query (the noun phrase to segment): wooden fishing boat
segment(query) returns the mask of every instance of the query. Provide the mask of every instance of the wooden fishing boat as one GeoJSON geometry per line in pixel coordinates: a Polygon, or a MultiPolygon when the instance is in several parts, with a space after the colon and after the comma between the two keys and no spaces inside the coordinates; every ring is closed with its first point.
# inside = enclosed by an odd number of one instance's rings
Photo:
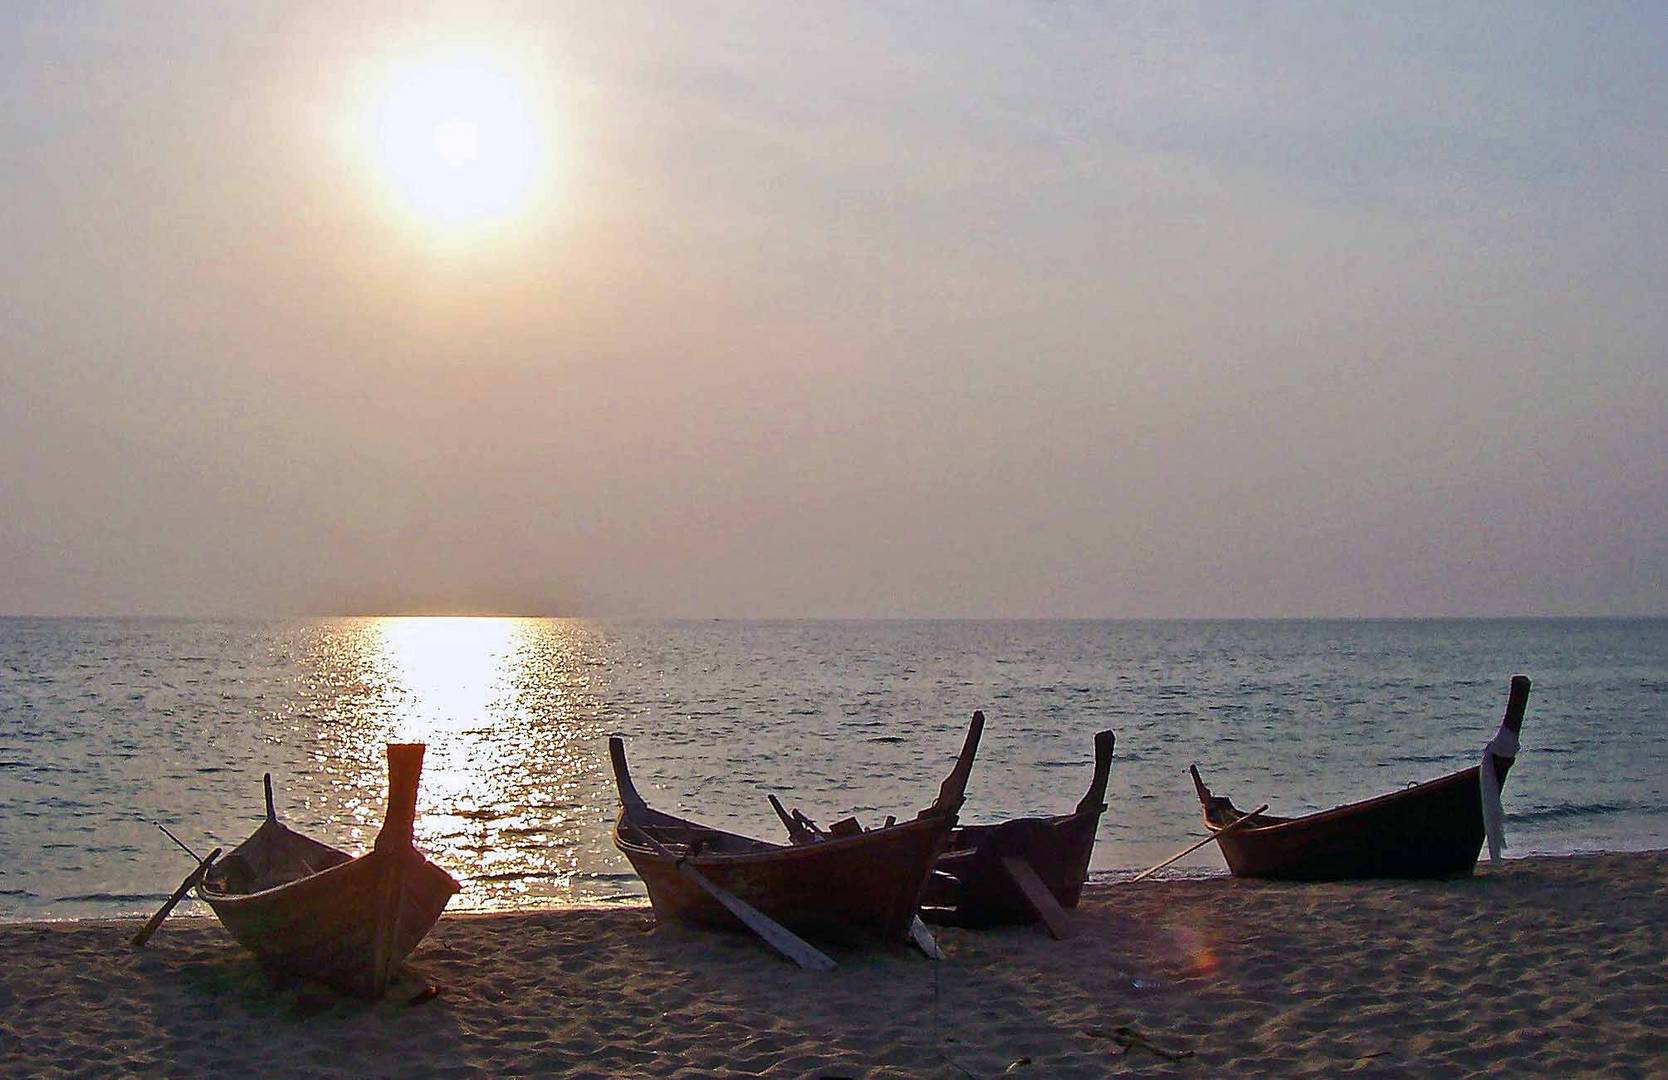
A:
{"type": "Polygon", "coordinates": [[[386,818],[370,852],[356,858],[287,828],[276,819],[270,773],[266,778],[266,819],[249,838],[209,868],[195,894],[212,908],[230,934],[271,968],[314,979],[351,994],[374,999],[381,996],[398,967],[432,927],[460,884],[414,849],[413,830],[418,784],[425,747],[420,744],[390,744],[387,748],[389,791],[386,818]]]}
{"type": "Polygon", "coordinates": [[[1104,800],[1115,744],[1113,731],[1101,731],[1095,737],[1095,771],[1086,793],[1070,814],[1019,818],[997,824],[957,826],[952,832],[923,893],[921,914],[928,922],[968,927],[1032,923],[1041,919],[1060,936],[1055,912],[1076,907],[1086,878],[1100,819],[1107,807],[1104,800]],[[1038,894],[1039,884],[1049,897],[1038,894]]]}
{"type": "Polygon", "coordinates": [[[705,881],[794,932],[845,942],[903,943],[915,917],[922,889],[959,811],[983,726],[983,714],[975,713],[956,763],[932,804],[911,820],[837,836],[817,844],[781,845],[734,834],[654,810],[647,805],[632,784],[621,739],[610,738],[610,753],[622,807],[614,833],[615,843],[645,883],[656,918],[718,929],[740,929],[744,923],[701,882],[705,881]]]}
{"type": "MultiPolygon", "coordinates": [[[[1468,875],[1474,870],[1485,836],[1482,766],[1476,766],[1402,790],[1298,818],[1284,818],[1260,813],[1239,824],[1246,816],[1228,798],[1214,797],[1194,765],[1190,770],[1207,826],[1213,832],[1233,876],[1300,881],[1329,881],[1374,878],[1442,878],[1468,875]]],[[[1500,733],[1485,753],[1494,774],[1496,800],[1515,757],[1495,751],[1495,747],[1516,746],[1531,682],[1522,675],[1513,677],[1500,733]]]]}

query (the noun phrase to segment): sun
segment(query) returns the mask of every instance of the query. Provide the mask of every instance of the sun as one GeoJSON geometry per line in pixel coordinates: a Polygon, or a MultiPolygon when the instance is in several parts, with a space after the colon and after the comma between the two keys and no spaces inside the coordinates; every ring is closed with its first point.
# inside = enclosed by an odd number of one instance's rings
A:
{"type": "Polygon", "coordinates": [[[375,82],[361,128],[368,136],[372,173],[380,179],[387,201],[417,224],[445,230],[502,223],[525,213],[538,198],[547,179],[549,120],[536,97],[532,81],[519,74],[511,64],[485,56],[432,56],[389,66],[375,82]]]}

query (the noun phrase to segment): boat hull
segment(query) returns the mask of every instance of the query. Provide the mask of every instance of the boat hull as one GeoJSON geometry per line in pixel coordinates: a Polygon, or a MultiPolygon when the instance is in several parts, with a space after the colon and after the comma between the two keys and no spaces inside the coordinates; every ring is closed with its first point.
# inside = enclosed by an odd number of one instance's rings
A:
{"type": "Polygon", "coordinates": [[[1076,908],[1087,874],[1102,810],[1098,808],[1050,818],[1015,819],[998,825],[966,826],[953,829],[946,849],[939,859],[922,897],[922,918],[938,924],[972,927],[1033,923],[1038,917],[1000,861],[1014,855],[1026,860],[1062,908],[1076,908]]]}
{"type": "Polygon", "coordinates": [[[1027,898],[1004,860],[1023,859],[1062,909],[1076,908],[1087,875],[1101,816],[1106,811],[1105,794],[1116,745],[1115,732],[1103,729],[1094,736],[1095,762],[1090,785],[1072,814],[1020,818],[997,824],[955,827],[924,892],[922,918],[941,924],[974,927],[1035,923],[1040,916],[1033,902],[1027,898]]]}
{"type": "Polygon", "coordinates": [[[402,851],[374,852],[282,886],[253,894],[233,895],[198,889],[198,897],[210,906],[231,935],[270,968],[320,981],[344,992],[365,998],[379,998],[407,956],[424,939],[459,886],[450,875],[408,848],[402,851]]]}
{"type": "Polygon", "coordinates": [[[1364,802],[1264,827],[1243,827],[1216,838],[1231,872],[1238,877],[1312,882],[1376,878],[1433,879],[1470,875],[1474,870],[1484,838],[1478,768],[1474,767],[1364,802]]]}
{"type": "MultiPolygon", "coordinates": [[[[798,934],[839,941],[902,943],[916,911],[926,880],[954,822],[954,816],[932,816],[843,838],[796,846],[759,844],[756,852],[688,857],[684,862],[706,878],[798,934]]],[[[716,929],[746,929],[734,915],[695,882],[678,871],[677,863],[632,838],[633,827],[622,818],[614,839],[645,884],[657,919],[716,929]]]]}

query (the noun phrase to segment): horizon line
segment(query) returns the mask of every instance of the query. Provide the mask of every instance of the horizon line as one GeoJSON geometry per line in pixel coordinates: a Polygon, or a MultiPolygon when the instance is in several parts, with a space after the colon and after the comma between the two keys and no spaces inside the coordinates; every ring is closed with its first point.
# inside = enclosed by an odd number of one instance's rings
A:
{"type": "Polygon", "coordinates": [[[499,611],[365,611],[359,612],[253,613],[56,613],[0,612],[0,620],[67,620],[247,622],[329,619],[499,619],[658,622],[1188,622],[1285,622],[1318,621],[1342,622],[1487,621],[1551,621],[1652,620],[1668,619],[1668,612],[1590,613],[1437,614],[1129,615],[733,615],[568,613],[564,614],[499,611]]]}

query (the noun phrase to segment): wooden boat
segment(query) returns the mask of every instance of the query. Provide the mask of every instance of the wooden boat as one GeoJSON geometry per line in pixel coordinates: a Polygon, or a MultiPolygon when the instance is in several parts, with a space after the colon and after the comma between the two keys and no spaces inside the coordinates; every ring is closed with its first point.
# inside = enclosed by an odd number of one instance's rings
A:
{"type": "Polygon", "coordinates": [[[396,970],[432,927],[460,884],[414,849],[413,830],[418,784],[425,747],[420,744],[388,745],[389,796],[385,820],[371,851],[357,858],[291,830],[276,820],[270,774],[266,778],[266,819],[250,837],[210,868],[195,894],[212,908],[231,935],[271,968],[314,979],[351,994],[374,999],[381,996],[396,970]]]}
{"type": "MultiPolygon", "coordinates": [[[[1480,765],[1398,791],[1298,818],[1256,814],[1248,821],[1229,799],[1213,796],[1194,766],[1190,769],[1206,825],[1214,833],[1233,876],[1300,881],[1329,881],[1374,878],[1443,878],[1472,874],[1485,836],[1480,765]]],[[[1522,675],[1513,677],[1501,731],[1512,736],[1504,745],[1516,746],[1531,682],[1522,675]]],[[[1497,784],[1496,797],[1515,758],[1488,750],[1497,784]]],[[[1499,735],[1490,748],[1503,744],[1499,735]]]]}
{"type": "Polygon", "coordinates": [[[1076,908],[1086,878],[1100,819],[1107,807],[1104,800],[1115,744],[1113,731],[1101,731],[1095,737],[1095,767],[1089,788],[1072,813],[1054,816],[1017,818],[999,824],[958,826],[952,832],[923,894],[921,914],[929,923],[973,927],[1036,922],[1041,917],[1056,932],[1055,910],[1076,908]],[[1035,892],[1038,882],[1052,898],[1052,904],[1035,892]],[[1029,867],[1029,874],[1012,863],[1017,859],[1029,867]]]}
{"type": "Polygon", "coordinates": [[[610,738],[610,754],[622,805],[613,840],[645,884],[657,918],[717,929],[739,929],[743,925],[733,913],[679,868],[684,864],[712,883],[793,932],[847,942],[903,943],[914,919],[923,886],[958,814],[983,726],[983,715],[975,713],[957,761],[932,804],[911,820],[834,837],[817,844],[781,845],[727,832],[651,809],[632,785],[621,739],[610,738]]]}

